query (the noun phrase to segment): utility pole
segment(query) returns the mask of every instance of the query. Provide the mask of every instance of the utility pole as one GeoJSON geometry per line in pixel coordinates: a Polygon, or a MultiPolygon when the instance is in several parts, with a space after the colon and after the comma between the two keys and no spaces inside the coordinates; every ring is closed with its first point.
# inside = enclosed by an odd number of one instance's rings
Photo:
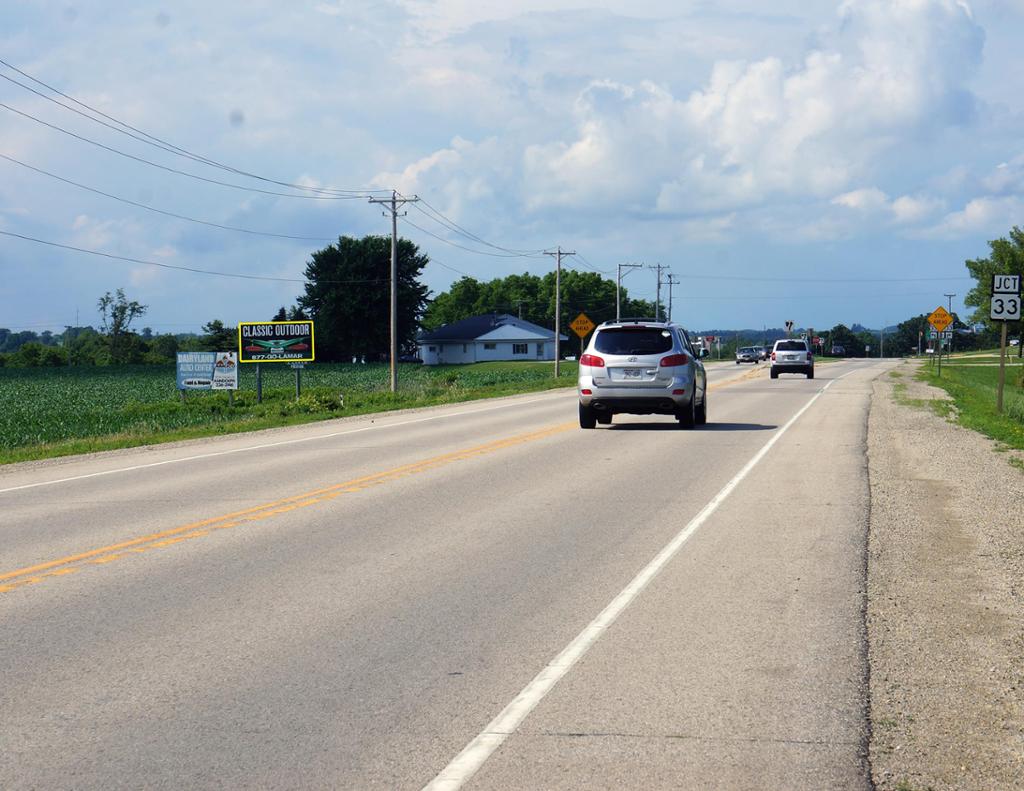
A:
{"type": "MultiPolygon", "coordinates": [[[[949,341],[948,354],[951,355],[953,350],[953,339],[955,336],[955,328],[951,334],[949,341]]],[[[949,308],[949,312],[952,317],[952,306],[951,302],[953,297],[958,296],[955,294],[943,294],[947,297],[949,308]]]]}
{"type": "Polygon", "coordinates": [[[390,391],[396,394],[398,387],[397,367],[398,347],[398,304],[397,293],[398,287],[397,258],[398,243],[397,228],[398,208],[404,204],[419,201],[418,197],[414,196],[410,198],[399,198],[397,192],[393,190],[391,198],[370,198],[368,202],[382,205],[385,209],[384,216],[391,215],[392,225],[390,275],[390,342],[389,347],[390,391]]]}
{"type": "Polygon", "coordinates": [[[555,313],[555,326],[554,349],[555,353],[554,370],[556,380],[560,373],[560,308],[561,310],[560,288],[561,260],[563,256],[571,256],[576,254],[575,251],[563,251],[559,245],[554,252],[545,251],[545,254],[555,257],[556,261],[556,275],[555,294],[556,298],[555,313]]]}
{"type": "Polygon", "coordinates": [[[672,319],[673,295],[673,286],[679,283],[678,278],[672,274],[668,274],[667,282],[669,289],[669,298],[668,319],[670,323],[672,319]]]}
{"type": "Polygon", "coordinates": [[[621,290],[622,272],[623,268],[630,269],[642,268],[643,264],[637,264],[621,263],[617,265],[616,294],[616,321],[621,320],[621,290]]]}
{"type": "Polygon", "coordinates": [[[661,319],[661,303],[660,299],[662,280],[661,274],[663,269],[668,269],[668,267],[664,266],[660,264],[648,268],[656,269],[657,273],[656,301],[655,310],[655,320],[660,321],[661,319]]]}

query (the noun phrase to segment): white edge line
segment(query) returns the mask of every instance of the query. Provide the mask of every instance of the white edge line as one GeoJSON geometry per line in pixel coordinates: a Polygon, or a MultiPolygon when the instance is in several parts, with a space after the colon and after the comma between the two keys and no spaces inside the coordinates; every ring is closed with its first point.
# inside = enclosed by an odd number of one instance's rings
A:
{"type": "Polygon", "coordinates": [[[458,791],[497,749],[520,725],[542,699],[568,672],[677,553],[682,546],[718,508],[787,431],[838,378],[824,386],[777,432],[715,496],[629,583],[525,688],[426,786],[422,791],[458,791]]]}
{"type": "MultiPolygon", "coordinates": [[[[286,445],[332,438],[377,429],[383,429],[425,422],[439,419],[471,415],[548,400],[551,396],[543,397],[492,406],[481,409],[435,415],[398,422],[376,424],[360,428],[243,447],[142,464],[51,480],[0,489],[0,494],[126,472],[197,460],[286,445]]],[[[161,446],[150,446],[156,450],[161,446]]]]}

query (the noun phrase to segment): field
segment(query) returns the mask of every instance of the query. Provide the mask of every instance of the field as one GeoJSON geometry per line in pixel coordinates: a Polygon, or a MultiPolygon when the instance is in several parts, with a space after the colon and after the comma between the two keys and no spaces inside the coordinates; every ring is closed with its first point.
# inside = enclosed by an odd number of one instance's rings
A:
{"type": "Polygon", "coordinates": [[[956,411],[956,419],[961,425],[984,434],[1012,448],[1024,449],[1024,390],[1022,386],[1022,369],[1016,356],[1007,359],[1003,414],[997,413],[996,407],[999,370],[998,353],[984,352],[962,357],[954,356],[950,365],[943,361],[941,379],[937,375],[937,365],[929,362],[922,365],[918,375],[927,382],[944,389],[952,396],[956,411]]]}
{"type": "Polygon", "coordinates": [[[389,374],[387,364],[312,364],[302,372],[302,397],[296,402],[293,372],[285,366],[263,365],[263,404],[255,403],[255,370],[250,366],[243,366],[234,405],[229,407],[227,393],[191,392],[183,404],[176,389],[174,366],[148,366],[0,369],[0,463],[5,463],[279,426],[345,416],[571,386],[576,379],[576,363],[563,363],[559,380],[553,378],[553,363],[514,362],[432,367],[410,364],[399,365],[399,393],[393,396],[388,389],[389,374]]]}

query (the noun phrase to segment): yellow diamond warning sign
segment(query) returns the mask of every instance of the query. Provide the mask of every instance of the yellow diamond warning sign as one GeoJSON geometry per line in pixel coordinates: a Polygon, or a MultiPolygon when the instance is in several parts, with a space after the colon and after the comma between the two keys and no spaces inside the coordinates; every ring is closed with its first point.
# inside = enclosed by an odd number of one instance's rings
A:
{"type": "Polygon", "coordinates": [[[929,324],[939,332],[943,331],[953,322],[953,318],[947,310],[939,305],[928,317],[929,324]]]}
{"type": "Polygon", "coordinates": [[[571,329],[581,338],[583,338],[593,330],[596,325],[584,313],[580,313],[570,324],[571,329]]]}

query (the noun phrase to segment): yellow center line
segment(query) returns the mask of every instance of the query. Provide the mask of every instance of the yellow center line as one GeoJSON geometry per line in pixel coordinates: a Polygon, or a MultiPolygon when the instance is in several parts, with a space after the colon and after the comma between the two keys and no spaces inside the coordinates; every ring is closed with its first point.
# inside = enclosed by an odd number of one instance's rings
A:
{"type": "Polygon", "coordinates": [[[451,463],[495,452],[502,449],[549,437],[576,427],[576,422],[558,425],[524,434],[497,440],[481,445],[451,452],[329,486],[262,504],[254,507],[190,523],[184,525],[0,574],[0,592],[8,591],[20,586],[40,582],[42,578],[73,573],[77,569],[69,566],[78,563],[102,564],[128,556],[123,552],[139,553],[207,535],[213,530],[230,528],[268,518],[334,499],[343,494],[360,492],[371,486],[387,482],[416,473],[432,470],[451,463]]]}

